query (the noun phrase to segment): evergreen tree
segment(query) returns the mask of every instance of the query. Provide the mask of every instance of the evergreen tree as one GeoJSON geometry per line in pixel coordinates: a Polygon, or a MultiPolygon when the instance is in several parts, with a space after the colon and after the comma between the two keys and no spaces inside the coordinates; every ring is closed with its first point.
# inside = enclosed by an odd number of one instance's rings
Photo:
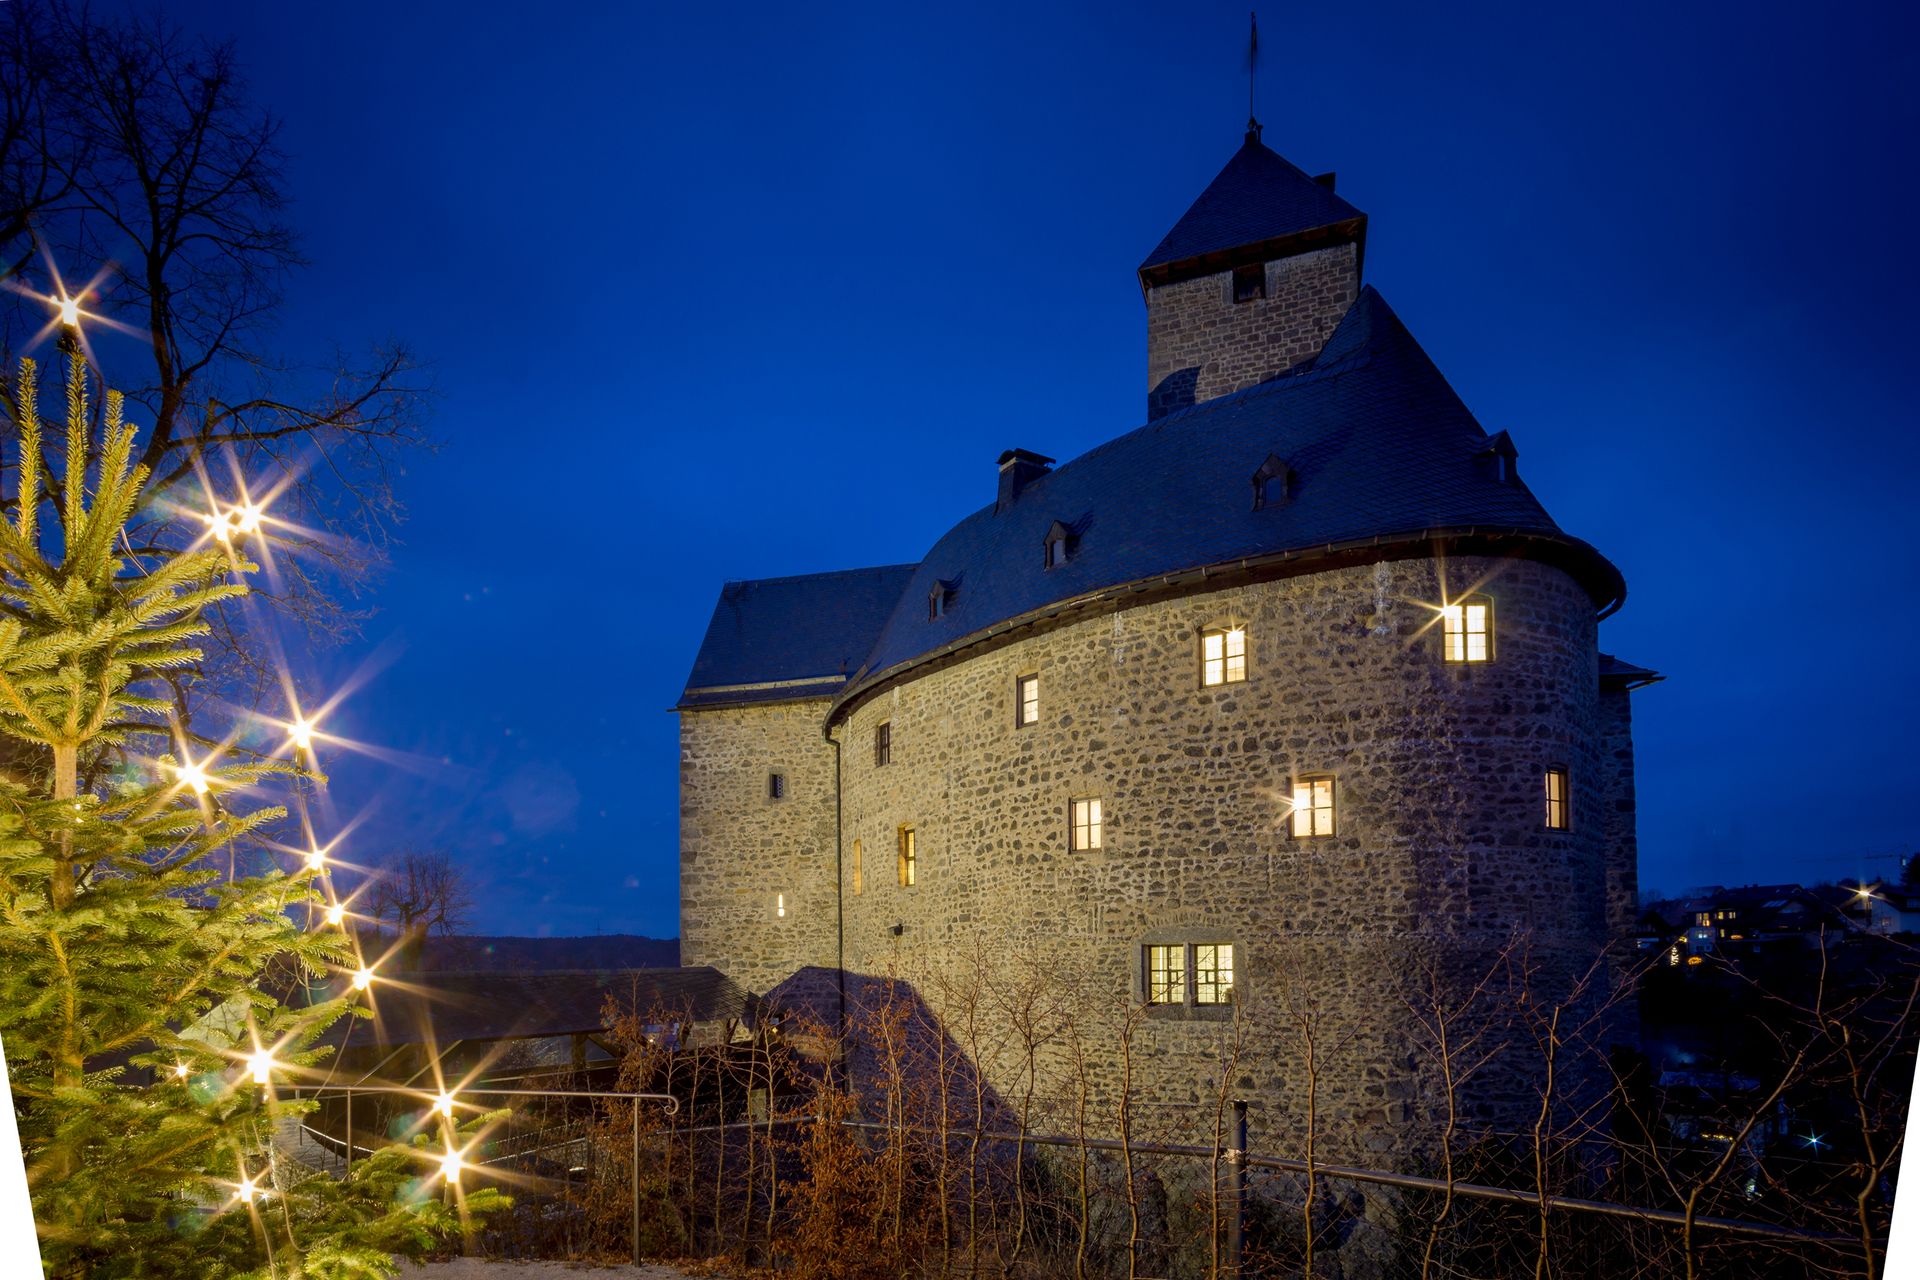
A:
{"type": "MultiPolygon", "coordinates": [[[[277,1121],[311,1106],[280,1097],[279,1088],[322,1057],[311,1045],[328,1024],[349,1012],[354,993],[293,1008],[273,993],[350,965],[353,943],[340,926],[301,927],[326,918],[323,869],[222,874],[237,848],[260,842],[285,808],[245,803],[266,784],[298,782],[300,770],[279,755],[197,746],[176,729],[164,691],[199,672],[208,610],[244,595],[249,563],[238,523],[190,548],[135,547],[126,532],[148,486],[118,394],[108,392],[95,436],[86,366],[69,333],[65,435],[50,448],[39,416],[35,365],[25,360],[7,397],[19,450],[16,491],[0,525],[0,735],[12,744],[13,777],[0,780],[0,1024],[49,1276],[377,1276],[391,1273],[390,1252],[419,1252],[458,1228],[418,1152],[394,1149],[357,1163],[352,1184],[304,1178],[275,1158],[270,1137],[277,1121]]],[[[503,1203],[494,1191],[466,1197],[477,1212],[503,1203]]]]}

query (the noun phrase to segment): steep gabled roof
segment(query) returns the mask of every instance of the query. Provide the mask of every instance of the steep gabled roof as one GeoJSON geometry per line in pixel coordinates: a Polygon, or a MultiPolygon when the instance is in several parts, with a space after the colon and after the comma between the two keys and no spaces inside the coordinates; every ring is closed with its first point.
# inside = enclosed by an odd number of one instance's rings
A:
{"type": "Polygon", "coordinates": [[[1143,284],[1158,284],[1225,268],[1237,250],[1249,250],[1248,261],[1283,256],[1289,245],[1308,247],[1301,239],[1320,232],[1319,241],[1364,237],[1365,214],[1260,142],[1250,131],[1244,144],[1139,267],[1143,284]]]}
{"type": "Polygon", "coordinates": [[[1030,481],[1011,505],[983,508],[954,527],[926,555],[842,701],[923,658],[986,638],[1011,622],[1095,594],[1206,567],[1333,548],[1416,542],[1465,533],[1531,541],[1566,563],[1600,605],[1624,593],[1617,570],[1589,546],[1564,534],[1522,482],[1496,480],[1475,458],[1490,439],[1379,294],[1365,288],[1318,358],[1272,381],[1169,414],[1030,481]],[[1271,454],[1286,460],[1293,482],[1288,502],[1254,510],[1248,500],[1249,478],[1271,454]],[[1064,564],[1047,570],[1040,552],[1046,532],[1057,521],[1075,530],[1075,550],[1064,564]],[[929,619],[923,601],[934,580],[963,578],[968,585],[939,619],[929,619]]]}
{"type": "Polygon", "coordinates": [[[910,564],[778,578],[730,582],[724,585],[678,707],[684,709],[713,705],[786,700],[832,694],[858,668],[914,571],[910,564]]]}

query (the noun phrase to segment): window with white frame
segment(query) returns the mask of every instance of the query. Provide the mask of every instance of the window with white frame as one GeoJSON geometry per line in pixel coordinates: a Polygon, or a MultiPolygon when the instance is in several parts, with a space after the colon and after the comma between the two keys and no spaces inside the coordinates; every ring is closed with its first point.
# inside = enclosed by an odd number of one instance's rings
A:
{"type": "Polygon", "coordinates": [[[1210,687],[1246,680],[1246,630],[1242,627],[1204,629],[1201,638],[1201,669],[1203,687],[1210,687]]]}
{"type": "Polygon", "coordinates": [[[1092,797],[1072,801],[1070,819],[1070,848],[1077,851],[1103,848],[1103,807],[1101,798],[1092,797]]]}
{"type": "Polygon", "coordinates": [[[1180,944],[1150,945],[1145,948],[1145,970],[1147,1003],[1152,1004],[1180,1004],[1185,1002],[1186,970],[1185,946],[1180,944]]]}
{"type": "Polygon", "coordinates": [[[1334,780],[1331,776],[1301,777],[1294,782],[1292,805],[1292,830],[1295,837],[1321,837],[1335,835],[1335,813],[1334,780]]]}
{"type": "Polygon", "coordinates": [[[1492,656],[1492,602],[1485,597],[1469,597],[1442,607],[1443,657],[1448,663],[1471,663],[1489,661],[1492,656]]]}
{"type": "Polygon", "coordinates": [[[1029,674],[1016,677],[1016,727],[1024,727],[1037,723],[1039,716],[1039,678],[1037,674],[1029,674]]]}
{"type": "Polygon", "coordinates": [[[1231,1003],[1234,989],[1234,947],[1228,943],[1203,943],[1193,945],[1194,989],[1194,1003],[1200,1005],[1222,1005],[1231,1003]]]}

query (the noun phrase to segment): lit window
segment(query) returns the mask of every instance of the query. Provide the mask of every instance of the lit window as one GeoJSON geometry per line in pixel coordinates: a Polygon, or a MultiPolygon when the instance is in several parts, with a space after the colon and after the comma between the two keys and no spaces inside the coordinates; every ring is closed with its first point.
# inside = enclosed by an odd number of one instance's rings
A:
{"type": "Polygon", "coordinates": [[[1202,632],[1202,686],[1211,687],[1227,683],[1244,681],[1246,677],[1246,632],[1241,626],[1224,629],[1210,629],[1202,632]]]}
{"type": "Polygon", "coordinates": [[[1711,923],[1711,914],[1708,912],[1701,912],[1697,914],[1697,925],[1703,927],[1709,927],[1711,923]]]}
{"type": "Polygon", "coordinates": [[[783,774],[778,772],[769,773],[768,782],[768,797],[772,800],[780,800],[784,798],[786,793],[786,780],[783,774]]]}
{"type": "Polygon", "coordinates": [[[890,722],[882,722],[876,726],[874,734],[874,765],[878,767],[890,764],[891,756],[891,729],[890,722]]]}
{"type": "Polygon", "coordinates": [[[1483,597],[1476,597],[1446,605],[1443,609],[1444,657],[1447,662],[1484,662],[1491,658],[1491,602],[1483,597]]]}
{"type": "Polygon", "coordinates": [[[1332,836],[1335,832],[1334,781],[1331,777],[1301,778],[1294,783],[1292,816],[1293,834],[1297,837],[1311,837],[1332,836]]]}
{"type": "Polygon", "coordinates": [[[1185,947],[1181,945],[1150,945],[1145,948],[1147,1000],[1149,1004],[1174,1004],[1185,1003],[1185,947]]]}
{"type": "Polygon", "coordinates": [[[784,893],[776,894],[776,916],[779,918],[785,918],[787,912],[784,893]]]}
{"type": "Polygon", "coordinates": [[[1234,990],[1233,945],[1223,944],[1199,944],[1194,947],[1195,991],[1195,1003],[1202,1005],[1231,1004],[1234,990]]]}
{"type": "Polygon", "coordinates": [[[862,842],[856,839],[852,846],[852,892],[857,896],[863,892],[863,851],[862,842]]]}
{"type": "Polygon", "coordinates": [[[1234,303],[1242,303],[1265,297],[1265,264],[1253,264],[1234,268],[1232,276],[1233,297],[1234,303]]]}
{"type": "Polygon", "coordinates": [[[1016,727],[1023,727],[1037,723],[1039,716],[1039,683],[1037,673],[1017,677],[1016,686],[1016,727]]]}
{"type": "Polygon", "coordinates": [[[1545,773],[1545,825],[1552,830],[1568,830],[1570,825],[1568,774],[1564,768],[1548,768],[1545,773]]]}
{"type": "Polygon", "coordinates": [[[898,830],[898,882],[901,887],[914,887],[917,883],[917,847],[916,832],[912,826],[903,825],[898,830]]]}
{"type": "Polygon", "coordinates": [[[1103,817],[1102,802],[1098,797],[1072,801],[1071,810],[1071,848],[1075,850],[1089,850],[1102,848],[1103,842],[1103,817]]]}

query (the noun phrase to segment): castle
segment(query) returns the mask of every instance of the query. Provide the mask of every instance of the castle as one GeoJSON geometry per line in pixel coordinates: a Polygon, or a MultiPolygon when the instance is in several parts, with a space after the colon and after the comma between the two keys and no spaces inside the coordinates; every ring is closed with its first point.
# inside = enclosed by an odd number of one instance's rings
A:
{"type": "MultiPolygon", "coordinates": [[[[1629,691],[1659,677],[1599,652],[1598,624],[1624,601],[1623,576],[1596,549],[1559,529],[1522,478],[1512,439],[1483,430],[1378,292],[1362,284],[1367,216],[1268,148],[1253,124],[1239,150],[1139,268],[1148,330],[1147,423],[1064,465],[1019,447],[1001,454],[993,500],[955,525],[918,563],[725,584],[681,700],[681,961],[711,967],[763,994],[805,969],[927,976],[964,967],[983,950],[1035,960],[1139,1013],[1131,1090],[1167,1106],[1195,1105],[1229,1017],[1253,1039],[1236,1086],[1267,1102],[1262,1128],[1297,1130],[1302,1059],[1283,1029],[1302,981],[1342,1056],[1318,1084],[1322,1121],[1381,1151],[1419,1119],[1423,1064],[1412,1050],[1402,983],[1415,955],[1456,976],[1477,973],[1521,937],[1547,995],[1568,989],[1633,924],[1637,874],[1629,691]]],[[[1528,1103],[1524,1081],[1489,1082],[1478,1114],[1495,1120],[1528,1103]]]]}

